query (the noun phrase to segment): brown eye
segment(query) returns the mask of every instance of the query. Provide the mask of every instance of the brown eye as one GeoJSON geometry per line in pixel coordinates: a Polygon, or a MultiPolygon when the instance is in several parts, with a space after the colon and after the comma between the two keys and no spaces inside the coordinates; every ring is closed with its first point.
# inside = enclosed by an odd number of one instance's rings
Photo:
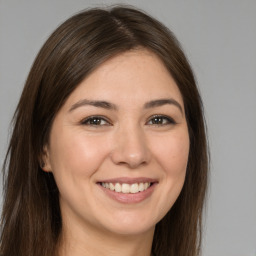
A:
{"type": "Polygon", "coordinates": [[[171,118],[166,116],[158,115],[157,116],[153,116],[148,122],[149,125],[162,125],[175,124],[176,122],[171,118]]]}
{"type": "Polygon", "coordinates": [[[85,119],[81,122],[84,125],[99,126],[103,126],[110,125],[110,123],[105,119],[101,117],[93,116],[94,117],[89,117],[85,119]]]}

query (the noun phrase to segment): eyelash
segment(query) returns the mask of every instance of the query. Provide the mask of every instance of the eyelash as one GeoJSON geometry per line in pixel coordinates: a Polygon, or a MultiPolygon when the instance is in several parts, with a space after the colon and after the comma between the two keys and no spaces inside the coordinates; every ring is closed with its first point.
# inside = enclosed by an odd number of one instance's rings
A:
{"type": "Polygon", "coordinates": [[[150,125],[161,126],[167,125],[176,124],[176,123],[173,118],[169,117],[170,116],[160,115],[153,115],[155,116],[151,116],[148,122],[146,123],[151,122],[154,120],[154,122],[156,121],[156,122],[165,120],[164,123],[155,123],[150,124],[150,125]]]}
{"type": "MultiPolygon", "coordinates": [[[[146,124],[155,126],[159,126],[172,125],[176,124],[175,120],[172,118],[168,116],[162,115],[155,115],[150,117],[146,124]]],[[[102,116],[91,116],[81,121],[82,126],[83,125],[94,126],[110,126],[112,125],[110,121],[106,118],[102,116]],[[103,121],[103,125],[102,123],[103,121]]]]}
{"type": "Polygon", "coordinates": [[[82,126],[83,125],[98,126],[107,126],[111,125],[110,121],[108,121],[105,117],[99,116],[91,116],[81,121],[82,126]],[[104,124],[99,124],[99,122],[101,122],[103,121],[106,123],[104,124]],[[94,122],[96,123],[93,123],[94,122]]]}

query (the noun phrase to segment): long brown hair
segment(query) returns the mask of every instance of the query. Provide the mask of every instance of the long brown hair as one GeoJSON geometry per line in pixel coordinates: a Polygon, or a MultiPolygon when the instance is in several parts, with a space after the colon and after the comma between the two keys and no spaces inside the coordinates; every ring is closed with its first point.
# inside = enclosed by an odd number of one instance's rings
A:
{"type": "Polygon", "coordinates": [[[61,213],[59,206],[59,193],[52,174],[43,172],[40,167],[40,157],[43,152],[43,147],[47,144],[52,123],[56,114],[69,96],[86,76],[107,59],[123,52],[138,48],[145,48],[156,54],[162,61],[176,82],[183,97],[190,138],[190,150],[185,183],[180,195],[172,208],[167,214],[156,226],[152,248],[152,253],[158,256],[194,256],[199,255],[200,250],[202,223],[202,214],[207,184],[208,158],[206,137],[202,103],[191,68],[177,40],[171,31],[158,21],[142,12],[130,7],[116,7],[109,9],[90,9],[75,15],[66,21],[56,29],[46,42],[40,51],[31,69],[13,119],[13,131],[3,168],[4,174],[4,201],[2,217],[2,227],[0,251],[5,256],[54,256],[62,227],[61,213]]]}

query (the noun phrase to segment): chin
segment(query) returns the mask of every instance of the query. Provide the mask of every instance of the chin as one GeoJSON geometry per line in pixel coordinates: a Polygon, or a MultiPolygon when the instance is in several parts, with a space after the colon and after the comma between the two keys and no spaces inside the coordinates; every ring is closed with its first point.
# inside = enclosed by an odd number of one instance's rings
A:
{"type": "Polygon", "coordinates": [[[113,233],[115,233],[121,235],[138,235],[143,234],[149,232],[154,232],[155,224],[156,226],[157,221],[153,221],[156,219],[152,217],[139,216],[138,214],[120,214],[120,216],[114,218],[107,223],[105,227],[113,233]]]}

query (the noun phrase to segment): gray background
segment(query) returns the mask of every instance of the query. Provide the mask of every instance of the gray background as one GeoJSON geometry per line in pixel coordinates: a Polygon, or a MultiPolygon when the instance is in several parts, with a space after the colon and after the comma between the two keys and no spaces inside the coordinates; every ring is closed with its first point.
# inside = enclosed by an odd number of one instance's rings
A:
{"type": "Polygon", "coordinates": [[[250,0],[211,0],[206,1],[164,0],[156,1],[152,0],[128,1],[50,0],[0,0],[0,164],[2,164],[7,145],[9,124],[31,65],[35,56],[42,44],[57,25],[74,13],[88,7],[102,6],[117,3],[125,3],[135,5],[145,10],[160,20],[172,30],[181,42],[196,74],[200,90],[204,101],[208,126],[211,151],[211,174],[208,205],[206,212],[203,251],[203,256],[256,256],[256,109],[256,0],[250,0]]]}

